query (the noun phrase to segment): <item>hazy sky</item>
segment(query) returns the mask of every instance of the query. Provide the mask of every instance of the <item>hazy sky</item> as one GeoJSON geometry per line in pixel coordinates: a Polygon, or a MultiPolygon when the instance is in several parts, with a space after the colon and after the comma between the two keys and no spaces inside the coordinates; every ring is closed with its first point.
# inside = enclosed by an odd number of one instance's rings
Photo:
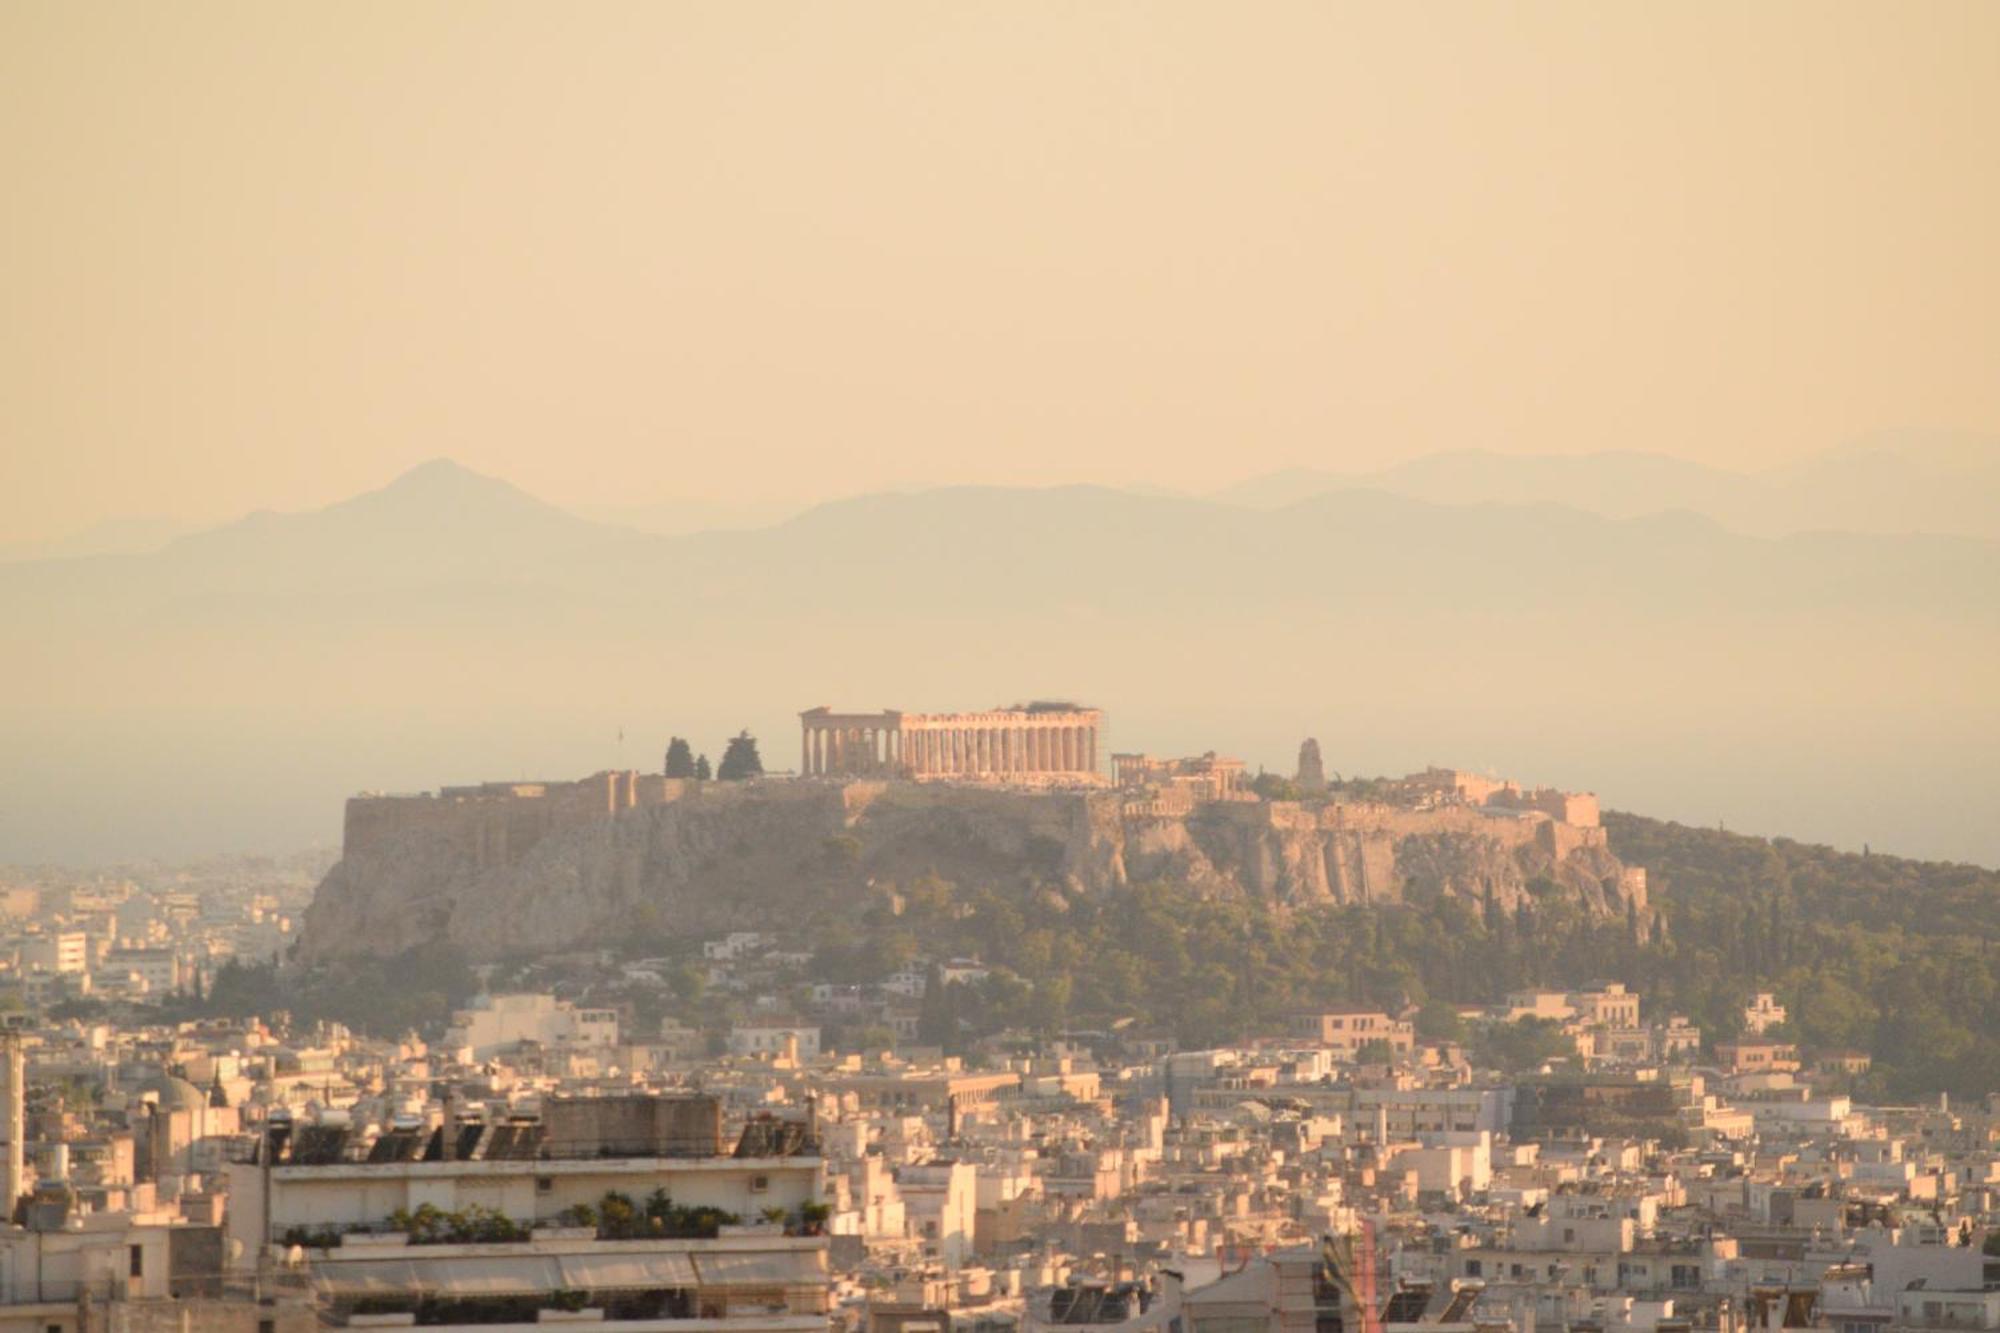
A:
{"type": "Polygon", "coordinates": [[[1759,467],[1883,426],[2000,430],[2000,4],[940,4],[92,4],[14,0],[0,8],[0,537],[27,540],[129,513],[207,516],[326,503],[441,453],[565,502],[802,497],[936,481],[1140,481],[1196,487],[1291,463],[1360,467],[1435,448],[1652,449],[1759,467]]]}

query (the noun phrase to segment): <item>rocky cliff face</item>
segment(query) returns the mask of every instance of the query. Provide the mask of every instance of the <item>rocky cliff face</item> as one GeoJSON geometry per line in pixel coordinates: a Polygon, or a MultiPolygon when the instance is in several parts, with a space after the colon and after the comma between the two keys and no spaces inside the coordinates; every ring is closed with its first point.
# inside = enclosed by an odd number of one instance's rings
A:
{"type": "Polygon", "coordinates": [[[362,819],[351,806],[343,858],[321,883],[305,921],[301,954],[310,961],[358,953],[390,954],[443,938],[480,960],[616,942],[635,931],[693,934],[806,925],[819,913],[859,904],[872,889],[934,873],[953,882],[1060,886],[1073,893],[1102,893],[1131,882],[1170,879],[1206,893],[1294,908],[1318,904],[1385,903],[1442,892],[1512,908],[1525,894],[1563,894],[1594,913],[1646,912],[1643,872],[1622,866],[1605,848],[1603,830],[1460,809],[1422,812],[1370,805],[1213,804],[1179,815],[1128,807],[1117,793],[1015,792],[912,784],[771,782],[691,785],[659,802],[611,812],[548,812],[523,805],[533,797],[450,804],[373,802],[362,819]]]}

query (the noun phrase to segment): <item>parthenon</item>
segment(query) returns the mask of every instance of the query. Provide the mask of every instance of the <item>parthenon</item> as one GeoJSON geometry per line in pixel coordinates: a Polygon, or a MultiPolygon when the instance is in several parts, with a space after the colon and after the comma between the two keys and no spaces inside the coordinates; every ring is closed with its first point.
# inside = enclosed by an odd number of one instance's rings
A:
{"type": "Polygon", "coordinates": [[[803,776],[876,777],[1034,784],[1100,782],[1099,747],[1102,711],[1065,702],[1040,701],[1029,704],[980,712],[919,714],[889,710],[877,713],[837,713],[823,706],[801,712],[803,776]]]}

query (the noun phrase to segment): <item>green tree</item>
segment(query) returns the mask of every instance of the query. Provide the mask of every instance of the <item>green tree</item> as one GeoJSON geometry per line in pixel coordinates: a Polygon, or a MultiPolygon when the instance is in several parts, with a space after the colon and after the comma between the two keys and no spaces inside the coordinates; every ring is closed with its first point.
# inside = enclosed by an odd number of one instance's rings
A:
{"type": "Polygon", "coordinates": [[[712,773],[710,762],[705,752],[697,758],[694,776],[698,781],[707,781],[711,779],[712,773]]]}
{"type": "Polygon", "coordinates": [[[1466,1035],[1465,1025],[1456,1005],[1436,999],[1426,1002],[1418,1011],[1414,1023],[1415,1035],[1423,1041],[1464,1042],[1466,1035]]]}
{"type": "Polygon", "coordinates": [[[1534,1070],[1549,1060],[1577,1053],[1574,1041],[1563,1033],[1561,1024],[1555,1020],[1530,1017],[1524,1017],[1510,1024],[1492,1024],[1480,1033],[1473,1045],[1474,1063],[1513,1073],[1534,1070]]]}
{"type": "Polygon", "coordinates": [[[668,978],[668,983],[677,998],[687,1005],[697,1005],[704,998],[707,988],[707,976],[704,970],[691,962],[685,962],[675,968],[668,978]]]}
{"type": "Polygon", "coordinates": [[[691,779],[697,776],[695,761],[688,740],[675,735],[670,740],[664,759],[664,776],[670,779],[691,779]]]}
{"type": "Polygon", "coordinates": [[[719,781],[737,781],[762,776],[764,771],[754,737],[745,729],[729,740],[717,774],[719,781]]]}

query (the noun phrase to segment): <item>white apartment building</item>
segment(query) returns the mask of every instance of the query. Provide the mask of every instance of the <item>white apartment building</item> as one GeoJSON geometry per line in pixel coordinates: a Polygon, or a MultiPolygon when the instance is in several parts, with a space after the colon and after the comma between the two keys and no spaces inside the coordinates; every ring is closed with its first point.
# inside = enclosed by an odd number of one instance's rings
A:
{"type": "Polygon", "coordinates": [[[444,1043],[448,1049],[469,1050],[471,1060],[482,1061],[531,1041],[542,1046],[609,1047],[619,1044],[619,1022],[615,1010],[582,1008],[547,994],[479,995],[468,1008],[456,1012],[444,1043]]]}
{"type": "Polygon", "coordinates": [[[26,935],[22,938],[20,948],[20,964],[23,970],[65,974],[85,973],[88,969],[90,953],[88,935],[82,931],[51,931],[26,935]]]}

